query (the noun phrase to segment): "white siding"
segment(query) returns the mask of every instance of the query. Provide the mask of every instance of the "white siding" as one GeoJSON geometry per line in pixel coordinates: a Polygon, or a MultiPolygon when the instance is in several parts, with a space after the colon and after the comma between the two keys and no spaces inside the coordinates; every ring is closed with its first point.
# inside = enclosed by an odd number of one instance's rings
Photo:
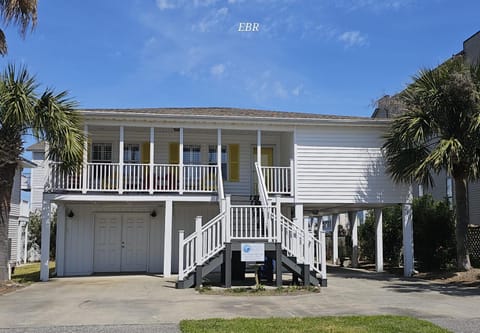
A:
{"type": "Polygon", "coordinates": [[[31,211],[33,212],[37,211],[41,211],[42,208],[43,194],[47,178],[47,174],[45,164],[45,152],[32,152],[32,161],[38,166],[31,169],[31,211]]]}
{"type": "Polygon", "coordinates": [[[11,243],[10,254],[10,260],[16,262],[18,255],[18,240],[19,228],[21,228],[19,224],[20,209],[21,197],[21,168],[17,168],[15,173],[14,180],[12,188],[10,206],[10,211],[8,229],[8,237],[11,243]]]}
{"type": "Polygon", "coordinates": [[[380,148],[382,144],[381,136],[382,132],[376,128],[344,127],[319,127],[315,129],[298,128],[296,133],[297,175],[297,201],[305,203],[400,203],[405,201],[407,187],[395,185],[386,173],[380,148]]]}

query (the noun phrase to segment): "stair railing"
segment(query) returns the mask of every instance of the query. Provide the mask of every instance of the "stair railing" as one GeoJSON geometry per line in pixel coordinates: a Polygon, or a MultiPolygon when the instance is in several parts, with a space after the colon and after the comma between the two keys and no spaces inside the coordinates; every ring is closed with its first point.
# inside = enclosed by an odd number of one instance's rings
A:
{"type": "MultiPolygon", "coordinates": [[[[196,266],[201,265],[221,251],[223,250],[227,233],[225,232],[226,218],[226,211],[224,210],[204,225],[202,225],[202,216],[195,217],[195,231],[186,238],[184,238],[184,230],[179,230],[179,254],[178,277],[179,281],[183,281],[186,276],[195,270],[196,266]]],[[[225,208],[228,204],[223,204],[225,208]]]]}

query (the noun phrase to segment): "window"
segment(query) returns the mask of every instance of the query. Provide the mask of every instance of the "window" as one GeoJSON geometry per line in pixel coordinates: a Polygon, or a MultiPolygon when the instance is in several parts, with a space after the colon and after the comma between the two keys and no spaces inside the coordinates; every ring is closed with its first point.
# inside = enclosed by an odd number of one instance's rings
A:
{"type": "MultiPolygon", "coordinates": [[[[221,149],[221,165],[222,179],[224,180],[228,179],[227,174],[227,150],[226,146],[222,146],[221,149]]],[[[215,145],[211,145],[209,146],[208,159],[208,164],[211,165],[216,165],[217,163],[217,146],[215,145]]]]}
{"type": "Polygon", "coordinates": [[[140,145],[138,144],[125,144],[124,147],[124,163],[139,163],[140,161],[140,145]]]}
{"type": "Polygon", "coordinates": [[[92,162],[103,163],[101,162],[107,163],[111,163],[112,159],[112,144],[108,143],[93,143],[92,146],[92,154],[91,158],[92,162]]]}
{"type": "Polygon", "coordinates": [[[423,185],[421,184],[419,184],[418,187],[418,196],[421,197],[424,195],[423,185]]]}
{"type": "Polygon", "coordinates": [[[446,196],[448,201],[450,205],[451,207],[453,203],[453,186],[452,179],[451,177],[447,177],[446,182],[446,196]]]}
{"type": "Polygon", "coordinates": [[[201,153],[200,155],[201,150],[200,145],[184,145],[183,150],[183,162],[185,165],[192,164],[200,164],[201,160],[201,153]]]}

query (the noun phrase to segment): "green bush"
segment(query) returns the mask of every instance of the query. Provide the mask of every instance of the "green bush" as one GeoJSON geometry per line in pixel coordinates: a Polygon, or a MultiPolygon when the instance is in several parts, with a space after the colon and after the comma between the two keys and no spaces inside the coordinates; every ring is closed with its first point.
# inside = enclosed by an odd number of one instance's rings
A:
{"type": "MultiPolygon", "coordinates": [[[[37,213],[31,213],[29,219],[29,231],[28,248],[30,248],[34,243],[41,247],[41,227],[42,221],[40,213],[36,212],[37,213]]],[[[55,260],[56,252],[56,235],[57,215],[55,210],[52,215],[50,230],[50,259],[55,260]]]]}
{"type": "MultiPolygon", "coordinates": [[[[402,238],[401,206],[397,205],[395,206],[389,207],[382,209],[383,217],[383,239],[384,261],[393,266],[398,266],[401,258],[402,238]]],[[[373,210],[368,212],[364,224],[359,227],[359,236],[361,259],[373,262],[375,261],[375,242],[376,238],[375,225],[375,215],[373,210]]]]}
{"type": "Polygon", "coordinates": [[[435,201],[429,194],[422,197],[415,199],[413,205],[414,251],[419,270],[424,270],[428,271],[449,269],[454,267],[456,254],[455,245],[455,226],[453,213],[447,201],[435,201]]]}

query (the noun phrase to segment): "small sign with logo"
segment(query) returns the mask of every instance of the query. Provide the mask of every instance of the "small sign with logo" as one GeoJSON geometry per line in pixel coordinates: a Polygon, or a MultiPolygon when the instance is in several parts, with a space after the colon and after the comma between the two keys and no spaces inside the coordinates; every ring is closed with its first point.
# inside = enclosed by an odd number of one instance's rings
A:
{"type": "Polygon", "coordinates": [[[241,261],[244,262],[263,262],[265,258],[265,244],[263,243],[241,243],[241,261]]]}

